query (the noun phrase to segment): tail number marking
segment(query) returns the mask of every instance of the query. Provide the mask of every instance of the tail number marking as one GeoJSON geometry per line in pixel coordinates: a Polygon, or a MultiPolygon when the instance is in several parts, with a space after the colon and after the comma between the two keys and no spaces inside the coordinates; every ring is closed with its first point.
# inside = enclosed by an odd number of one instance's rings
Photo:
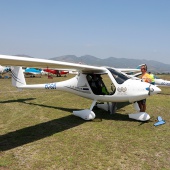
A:
{"type": "Polygon", "coordinates": [[[45,84],[45,89],[56,89],[56,83],[48,83],[50,84],[45,84]]]}

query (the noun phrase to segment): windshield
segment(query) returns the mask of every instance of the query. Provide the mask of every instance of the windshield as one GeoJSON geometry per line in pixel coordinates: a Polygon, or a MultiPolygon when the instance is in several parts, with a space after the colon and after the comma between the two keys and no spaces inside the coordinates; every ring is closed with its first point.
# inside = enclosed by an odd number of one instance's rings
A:
{"type": "Polygon", "coordinates": [[[118,84],[122,84],[123,83],[130,78],[124,74],[122,74],[122,73],[115,70],[111,68],[107,68],[112,74],[112,75],[115,79],[118,84]]]}

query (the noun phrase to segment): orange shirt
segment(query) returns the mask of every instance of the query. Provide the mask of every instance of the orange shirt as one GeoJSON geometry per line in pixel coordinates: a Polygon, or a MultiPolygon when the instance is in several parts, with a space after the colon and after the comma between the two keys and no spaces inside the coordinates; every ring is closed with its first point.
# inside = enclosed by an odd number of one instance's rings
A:
{"type": "Polygon", "coordinates": [[[141,76],[141,78],[144,82],[148,82],[148,83],[152,82],[152,80],[151,76],[147,73],[145,73],[145,74],[141,76]]]}

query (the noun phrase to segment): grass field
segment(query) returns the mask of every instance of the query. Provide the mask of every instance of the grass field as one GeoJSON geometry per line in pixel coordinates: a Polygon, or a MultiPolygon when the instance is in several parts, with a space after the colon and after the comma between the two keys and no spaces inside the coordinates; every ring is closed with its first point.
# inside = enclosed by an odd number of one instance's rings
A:
{"type": "MultiPolygon", "coordinates": [[[[0,170],[86,170],[91,170],[95,169],[100,170],[117,170],[121,169],[132,170],[169,170],[170,168],[170,88],[162,88],[161,94],[155,95],[147,99],[147,113],[151,115],[151,120],[146,123],[136,121],[128,119],[128,114],[135,112],[132,106],[126,103],[119,103],[117,112],[113,115],[101,110],[94,110],[96,117],[93,121],[85,121],[71,114],[73,110],[85,109],[90,107],[92,101],[65,92],[50,90],[26,90],[17,92],[16,88],[12,87],[10,79],[0,79],[0,150],[0,170]],[[162,116],[165,120],[166,124],[155,127],[154,124],[158,116],[162,116]]],[[[47,79],[47,77],[40,78],[26,78],[27,84],[36,83],[41,83],[59,81],[67,78],[54,77],[54,79],[47,79]]],[[[164,75],[162,77],[170,80],[169,76],[164,75]]]]}

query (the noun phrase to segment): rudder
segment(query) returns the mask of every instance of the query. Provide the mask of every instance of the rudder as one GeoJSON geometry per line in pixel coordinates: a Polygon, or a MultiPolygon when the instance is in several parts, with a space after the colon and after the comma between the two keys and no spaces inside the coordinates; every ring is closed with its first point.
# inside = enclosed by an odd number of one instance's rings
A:
{"type": "Polygon", "coordinates": [[[12,79],[12,85],[16,87],[21,87],[25,85],[26,85],[26,83],[22,68],[23,67],[15,66],[13,67],[11,67],[12,79]]]}

